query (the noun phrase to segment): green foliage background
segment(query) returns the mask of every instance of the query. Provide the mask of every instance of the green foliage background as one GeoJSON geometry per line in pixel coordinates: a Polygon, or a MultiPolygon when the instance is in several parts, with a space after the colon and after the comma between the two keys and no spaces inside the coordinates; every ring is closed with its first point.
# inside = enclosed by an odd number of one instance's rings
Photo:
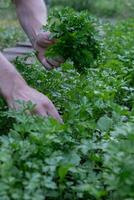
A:
{"type": "MultiPolygon", "coordinates": [[[[114,25],[101,23],[96,21],[98,29],[98,37],[101,49],[101,54],[96,67],[92,67],[84,74],[79,74],[75,69],[72,63],[66,62],[61,68],[49,72],[45,71],[38,61],[31,65],[27,65],[24,59],[19,58],[14,62],[17,68],[26,80],[28,84],[47,95],[56,105],[64,120],[64,124],[60,124],[51,118],[47,119],[37,116],[31,116],[26,114],[28,110],[32,110],[34,106],[29,103],[28,105],[21,103],[22,108],[18,111],[8,110],[3,99],[0,99],[0,200],[61,200],[91,200],[134,200],[134,158],[133,154],[134,150],[134,45],[134,18],[120,22],[118,22],[114,25]]],[[[1,49],[6,44],[11,45],[15,44],[17,40],[23,38],[23,33],[18,31],[20,29],[12,17],[12,28],[9,35],[9,30],[11,21],[0,21],[0,37],[1,49]]],[[[106,3],[101,4],[102,1],[93,1],[96,5],[108,8],[113,5],[114,1],[110,4],[103,0],[106,3]]],[[[119,16],[123,16],[122,7],[127,1],[122,1],[122,6],[118,9],[119,16]]],[[[76,2],[68,1],[71,6],[76,6],[76,2]]],[[[63,1],[59,3],[66,5],[67,1],[63,1]]],[[[84,5],[77,2],[77,6],[84,5]]],[[[98,11],[99,15],[103,11],[98,11]]],[[[115,15],[114,8],[112,13],[115,15]]]]}
{"type": "Polygon", "coordinates": [[[5,103],[1,98],[0,129],[0,144],[1,148],[0,157],[0,199],[5,200],[32,200],[37,199],[41,200],[48,199],[56,199],[73,200],[77,199],[96,200],[125,200],[134,198],[133,162],[134,124],[134,71],[133,42],[134,26],[133,20],[120,23],[115,26],[108,24],[103,25],[98,23],[98,28],[101,47],[101,57],[96,68],[90,68],[86,74],[82,75],[77,72],[72,64],[67,62],[59,69],[47,73],[38,62],[28,66],[22,58],[15,61],[16,66],[28,83],[28,84],[42,92],[52,99],[64,119],[64,124],[60,124],[52,119],[45,119],[41,117],[27,115],[25,110],[32,110],[33,105],[22,105],[22,109],[17,112],[12,110],[4,112],[5,108],[5,103]]]}
{"type": "Polygon", "coordinates": [[[93,14],[100,16],[111,17],[116,17],[120,18],[125,17],[133,17],[134,15],[134,1],[132,0],[110,0],[112,1],[106,0],[50,0],[47,2],[49,2],[51,6],[69,6],[74,8],[80,11],[81,10],[88,10],[93,14]]]}

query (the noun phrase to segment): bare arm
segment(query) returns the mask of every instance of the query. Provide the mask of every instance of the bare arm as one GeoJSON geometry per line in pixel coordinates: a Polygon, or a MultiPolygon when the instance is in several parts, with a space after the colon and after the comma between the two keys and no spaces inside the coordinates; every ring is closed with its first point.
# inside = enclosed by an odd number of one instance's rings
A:
{"type": "MultiPolygon", "coordinates": [[[[15,3],[18,16],[21,24],[28,36],[32,43],[34,43],[38,34],[39,34],[41,28],[44,23],[46,23],[47,19],[47,11],[46,6],[43,0],[14,0],[13,2],[15,3]]],[[[9,96],[8,92],[6,91],[8,90],[12,91],[12,88],[15,82],[17,81],[17,85],[19,85],[19,82],[25,82],[24,80],[12,64],[8,62],[6,58],[0,53],[0,93],[4,96],[9,96]],[[8,88],[7,86],[8,84],[8,88]]]]}
{"type": "MultiPolygon", "coordinates": [[[[44,116],[51,116],[55,118],[61,122],[62,120],[59,115],[58,112],[52,102],[44,95],[32,88],[28,86],[24,79],[22,77],[11,63],[7,61],[7,60],[0,52],[0,95],[2,95],[5,99],[9,107],[15,108],[18,109],[18,104],[17,106],[16,100],[30,101],[36,105],[34,112],[37,114],[44,116]]],[[[47,45],[45,44],[50,45],[52,42],[48,40],[48,33],[43,34],[39,34],[40,30],[40,29],[46,20],[46,16],[47,16],[45,4],[44,5],[43,0],[15,0],[18,15],[21,23],[25,31],[29,37],[31,41],[36,47],[39,52],[39,56],[40,60],[43,64],[48,64],[48,68],[51,67],[43,56],[44,56],[44,47],[40,46],[40,42],[46,46],[47,45]]]]}
{"type": "Polygon", "coordinates": [[[26,85],[26,82],[25,81],[15,68],[2,54],[1,52],[0,54],[0,93],[6,100],[10,98],[11,94],[11,93],[14,89],[14,87],[18,87],[22,85],[26,85]]]}
{"type": "Polygon", "coordinates": [[[55,42],[51,40],[49,40],[49,37],[50,33],[46,32],[42,32],[41,27],[47,23],[47,11],[46,6],[43,0],[14,0],[16,7],[18,17],[21,24],[24,30],[28,36],[33,46],[37,53],[37,57],[42,64],[43,64],[45,68],[50,70],[51,69],[59,66],[63,61],[63,60],[58,58],[54,59],[48,59],[44,56],[46,49],[47,51],[48,46],[53,44],[55,42]]]}
{"type": "Polygon", "coordinates": [[[25,81],[12,64],[8,62],[6,58],[0,53],[0,95],[3,96],[7,103],[9,107],[13,108],[18,109],[18,105],[16,101],[17,100],[21,100],[26,102],[30,101],[34,104],[36,105],[34,112],[37,114],[44,116],[51,116],[60,121],[61,123],[62,121],[58,112],[53,104],[48,98],[48,97],[39,92],[32,88],[28,86],[26,82],[25,81]]]}
{"type": "Polygon", "coordinates": [[[42,27],[47,21],[47,11],[46,6],[43,0],[17,0],[13,1],[15,2],[17,13],[19,20],[24,30],[27,34],[29,38],[33,45],[34,45],[35,39],[36,41],[37,36],[40,32],[42,27]]]}

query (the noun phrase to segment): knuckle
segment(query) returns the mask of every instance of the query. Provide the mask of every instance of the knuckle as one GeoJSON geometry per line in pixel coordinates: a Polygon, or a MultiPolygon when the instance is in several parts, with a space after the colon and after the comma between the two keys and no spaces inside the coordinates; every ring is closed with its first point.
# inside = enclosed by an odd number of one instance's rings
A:
{"type": "Polygon", "coordinates": [[[49,100],[45,102],[45,107],[49,109],[53,109],[51,108],[53,107],[51,101],[49,100]]]}

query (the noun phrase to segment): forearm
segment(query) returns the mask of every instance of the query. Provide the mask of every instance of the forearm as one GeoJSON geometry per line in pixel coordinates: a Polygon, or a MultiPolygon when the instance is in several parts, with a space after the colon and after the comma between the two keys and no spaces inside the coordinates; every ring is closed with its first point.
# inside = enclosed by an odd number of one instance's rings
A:
{"type": "Polygon", "coordinates": [[[47,11],[46,6],[43,0],[17,0],[13,1],[15,2],[17,13],[19,20],[24,30],[28,36],[33,45],[34,45],[34,42],[43,25],[47,22],[47,11]]]}
{"type": "Polygon", "coordinates": [[[8,61],[0,52],[0,95],[1,95],[5,98],[7,99],[10,95],[10,93],[13,89],[15,87],[21,87],[22,85],[26,85],[26,82],[25,81],[18,72],[12,64],[8,62],[8,61]]]}

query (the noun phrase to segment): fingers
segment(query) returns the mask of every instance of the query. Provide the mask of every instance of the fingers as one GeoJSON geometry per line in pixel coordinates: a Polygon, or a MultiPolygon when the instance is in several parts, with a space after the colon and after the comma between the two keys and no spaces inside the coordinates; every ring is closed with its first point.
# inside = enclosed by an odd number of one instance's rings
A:
{"type": "Polygon", "coordinates": [[[34,110],[34,113],[38,115],[46,117],[50,116],[52,117],[61,123],[63,123],[63,121],[58,112],[56,108],[53,103],[49,100],[49,98],[43,95],[43,97],[41,94],[40,100],[42,97],[42,99],[40,103],[41,104],[37,104],[34,110]]]}
{"type": "Polygon", "coordinates": [[[38,53],[37,52],[37,57],[39,60],[44,66],[47,70],[50,70],[56,67],[56,68],[60,66],[60,64],[64,62],[64,59],[60,57],[61,56],[51,59],[50,57],[49,59],[45,58],[45,52],[49,46],[55,43],[55,41],[50,39],[49,40],[50,34],[50,32],[43,32],[39,34],[37,38],[36,43],[35,48],[38,53]]]}
{"type": "Polygon", "coordinates": [[[50,35],[50,32],[43,32],[39,34],[37,38],[37,41],[35,41],[39,44],[38,45],[45,48],[53,44],[54,44],[54,40],[50,39],[52,40],[49,39],[50,35]]]}
{"type": "Polygon", "coordinates": [[[61,123],[63,123],[63,121],[55,107],[53,106],[47,108],[42,106],[43,107],[38,107],[40,106],[36,107],[36,108],[33,113],[34,114],[36,114],[40,116],[46,117],[50,116],[55,119],[61,123]]]}
{"type": "Polygon", "coordinates": [[[54,105],[52,104],[47,111],[48,116],[50,116],[57,120],[61,123],[63,123],[63,121],[58,112],[54,105]]]}
{"type": "Polygon", "coordinates": [[[51,68],[58,67],[59,67],[61,63],[60,63],[53,59],[49,58],[48,60],[47,58],[48,63],[53,67],[51,68]]]}
{"type": "Polygon", "coordinates": [[[44,54],[41,52],[40,53],[39,52],[37,56],[39,60],[47,70],[50,70],[56,67],[56,68],[60,66],[62,62],[59,62],[53,59],[49,59],[45,58],[44,54]]]}
{"type": "Polygon", "coordinates": [[[34,109],[33,113],[41,116],[48,117],[47,113],[43,106],[36,106],[35,111],[34,109]]]}
{"type": "Polygon", "coordinates": [[[39,52],[37,56],[39,60],[42,64],[47,70],[51,70],[53,68],[51,64],[49,63],[48,62],[46,58],[45,58],[43,53],[41,51],[40,54],[39,52]]]}

